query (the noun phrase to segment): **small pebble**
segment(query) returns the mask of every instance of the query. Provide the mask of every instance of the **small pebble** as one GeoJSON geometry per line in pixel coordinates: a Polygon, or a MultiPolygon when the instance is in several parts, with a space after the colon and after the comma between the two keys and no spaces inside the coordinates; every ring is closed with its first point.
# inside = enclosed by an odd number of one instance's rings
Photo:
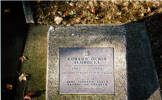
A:
{"type": "Polygon", "coordinates": [[[73,32],[72,35],[73,36],[74,36],[73,32]]]}

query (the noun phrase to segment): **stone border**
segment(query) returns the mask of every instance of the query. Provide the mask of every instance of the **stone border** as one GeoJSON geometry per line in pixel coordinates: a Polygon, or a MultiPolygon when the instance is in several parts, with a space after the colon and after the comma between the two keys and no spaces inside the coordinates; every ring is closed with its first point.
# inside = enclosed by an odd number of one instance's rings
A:
{"type": "Polygon", "coordinates": [[[28,23],[34,23],[33,13],[31,7],[31,5],[29,1],[22,1],[23,9],[26,21],[26,23],[30,24],[28,23]]]}
{"type": "MultiPolygon", "coordinates": [[[[77,26],[61,27],[53,27],[51,26],[48,32],[48,54],[47,67],[47,71],[46,98],[48,100],[54,100],[52,99],[59,100],[61,98],[65,96],[66,98],[66,95],[60,95],[58,94],[59,72],[59,65],[58,56],[59,58],[58,49],[60,47],[92,47],[90,48],[97,47],[113,47],[114,49],[114,64],[115,84],[115,94],[113,97],[117,100],[127,100],[127,80],[126,53],[126,41],[125,36],[126,32],[124,26],[101,26],[103,27],[95,26],[81,26],[75,27],[77,26]],[[49,60],[49,59],[53,59],[54,60],[49,60]]],[[[112,95],[107,95],[107,99],[113,98],[112,95]]],[[[70,98],[74,97],[79,95],[71,95],[70,98]]],[[[92,97],[97,95],[89,95],[92,96],[92,97]]],[[[99,97],[99,96],[100,95],[96,96],[99,97]]]]}

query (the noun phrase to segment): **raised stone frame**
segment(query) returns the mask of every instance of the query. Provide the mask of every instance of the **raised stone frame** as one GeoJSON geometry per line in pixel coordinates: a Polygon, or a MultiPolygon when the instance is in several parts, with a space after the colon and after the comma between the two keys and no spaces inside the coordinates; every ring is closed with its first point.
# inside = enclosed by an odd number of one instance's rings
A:
{"type": "Polygon", "coordinates": [[[126,39],[125,35],[126,35],[125,27],[123,26],[73,26],[65,27],[61,26],[55,27],[51,26],[48,32],[48,49],[47,72],[46,79],[47,77],[46,88],[46,100],[66,100],[63,98],[73,98],[73,100],[75,100],[81,95],[77,94],[73,95],[59,94],[59,48],[94,48],[107,47],[114,48],[114,70],[115,94],[103,95],[95,95],[88,94],[82,95],[78,98],[84,98],[80,100],[84,100],[85,96],[90,96],[96,98],[106,98],[102,100],[114,100],[112,99],[119,100],[127,100],[128,96],[127,91],[127,76],[126,47],[126,39]]]}

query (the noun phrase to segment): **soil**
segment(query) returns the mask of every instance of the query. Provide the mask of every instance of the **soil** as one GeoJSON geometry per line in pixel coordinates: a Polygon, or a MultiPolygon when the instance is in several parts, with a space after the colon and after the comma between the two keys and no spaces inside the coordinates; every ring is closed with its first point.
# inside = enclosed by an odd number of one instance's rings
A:
{"type": "Polygon", "coordinates": [[[82,24],[104,24],[123,23],[128,23],[133,21],[137,21],[148,17],[155,14],[160,13],[162,12],[162,2],[147,2],[145,1],[141,2],[137,1],[127,2],[122,2],[98,1],[94,1],[90,0],[88,1],[80,1],[74,2],[66,1],[68,2],[63,1],[51,2],[41,2],[34,5],[33,8],[35,22],[41,24],[45,24],[56,25],[57,23],[58,22],[54,19],[57,17],[59,17],[63,19],[59,24],[63,25],[82,24]]]}

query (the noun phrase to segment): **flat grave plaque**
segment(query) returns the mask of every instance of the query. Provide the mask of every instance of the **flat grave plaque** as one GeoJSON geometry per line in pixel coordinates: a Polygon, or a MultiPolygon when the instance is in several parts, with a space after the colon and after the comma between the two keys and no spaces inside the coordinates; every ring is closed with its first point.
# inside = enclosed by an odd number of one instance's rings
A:
{"type": "Polygon", "coordinates": [[[114,64],[113,66],[114,62],[114,50],[115,49],[106,47],[104,48],[59,48],[60,70],[60,94],[114,94],[114,64]]]}

